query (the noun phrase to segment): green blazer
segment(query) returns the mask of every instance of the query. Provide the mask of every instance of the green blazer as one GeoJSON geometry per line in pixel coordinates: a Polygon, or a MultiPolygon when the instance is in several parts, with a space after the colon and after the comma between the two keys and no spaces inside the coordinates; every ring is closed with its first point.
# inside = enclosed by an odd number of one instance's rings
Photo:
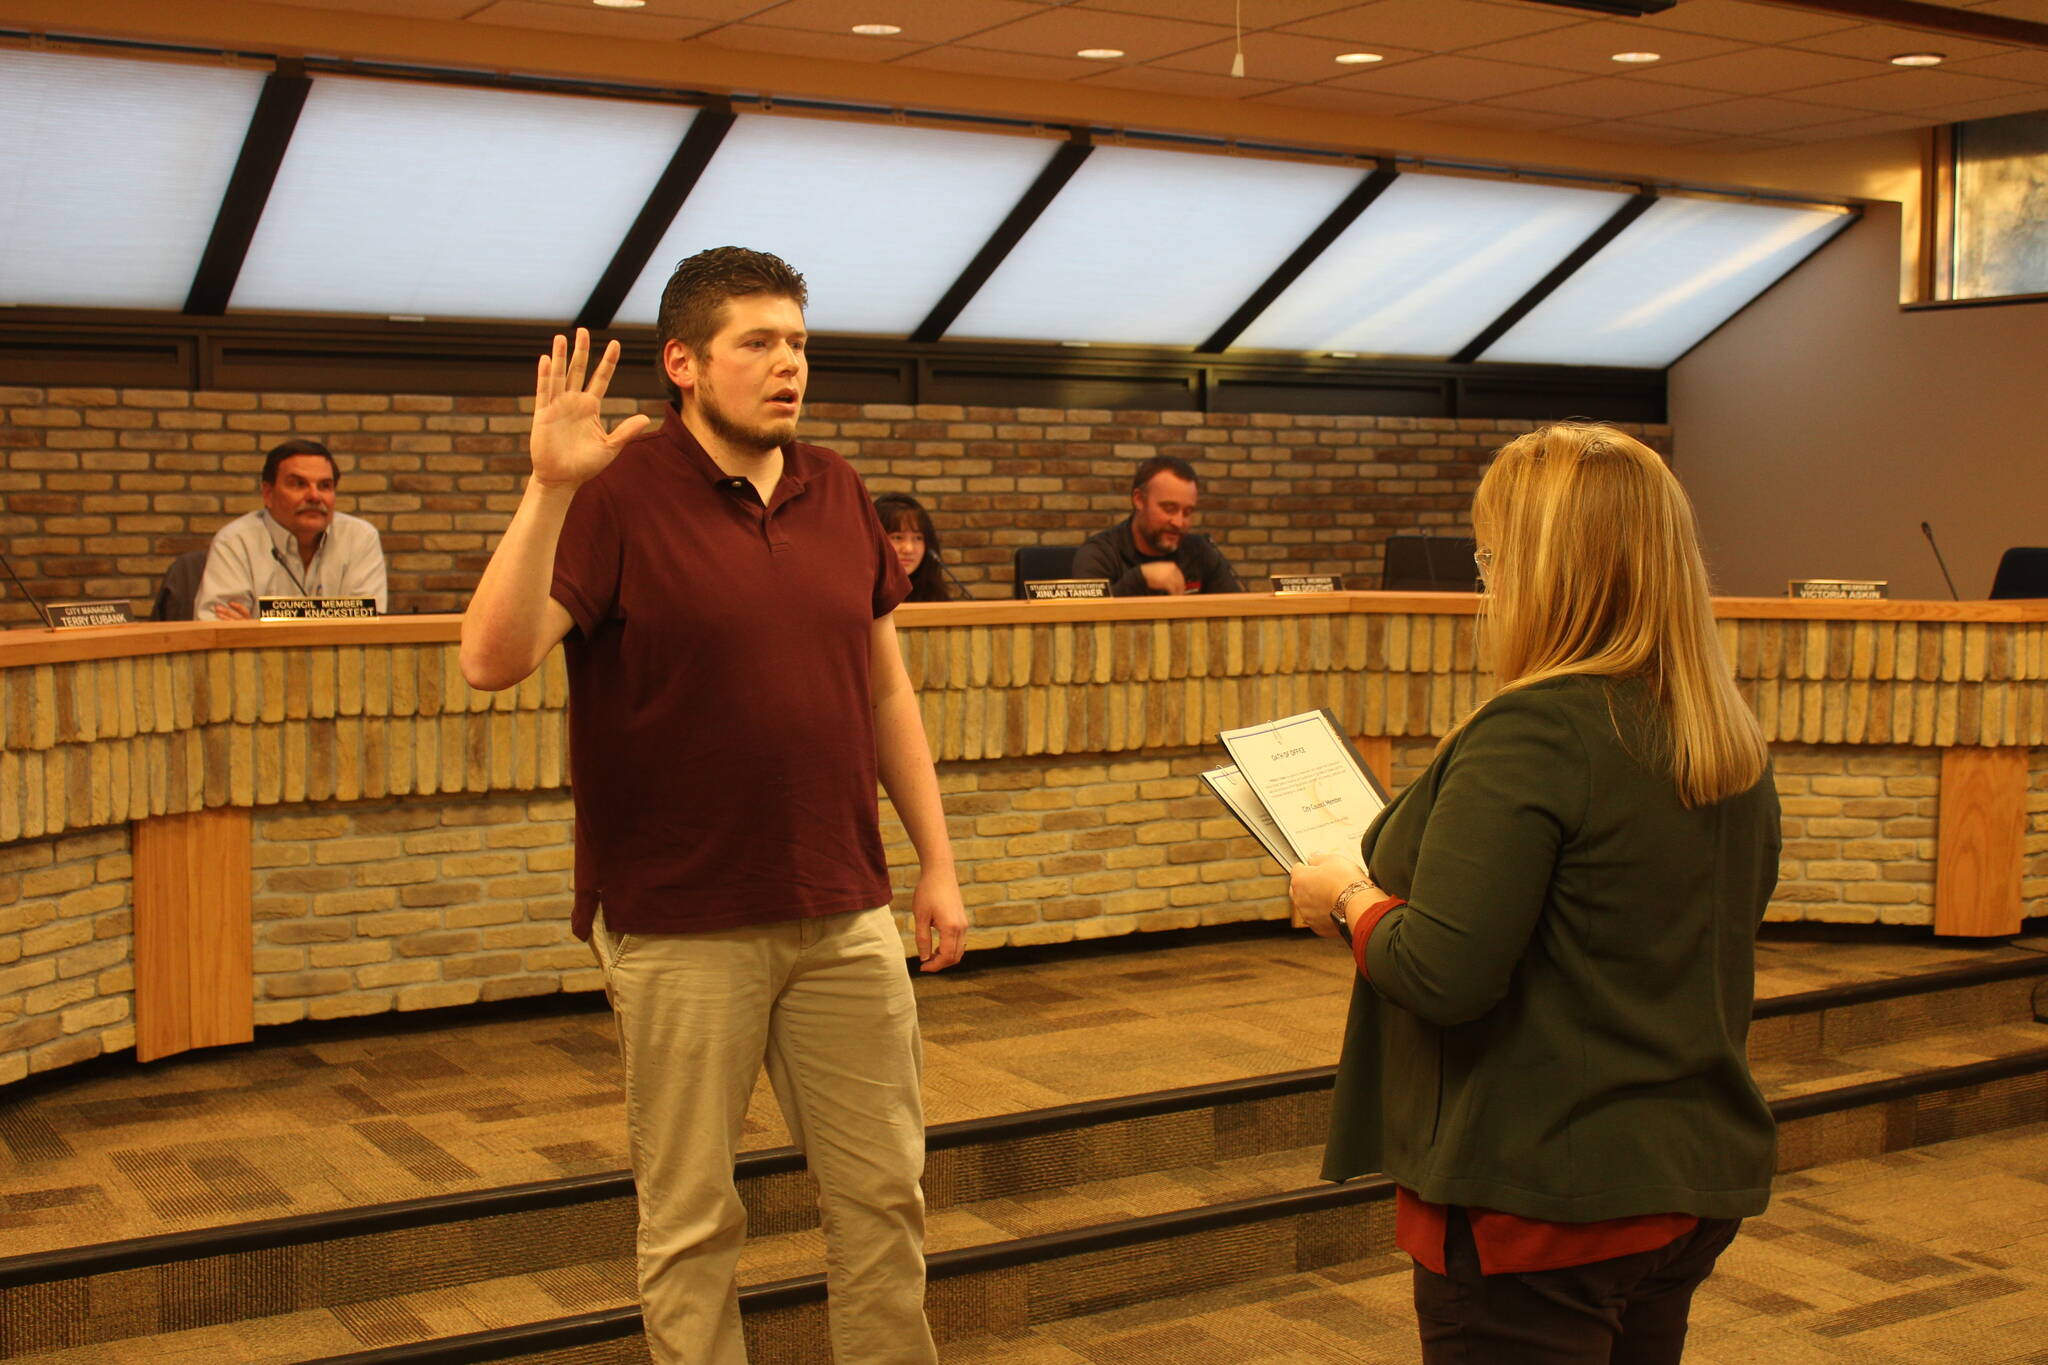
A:
{"type": "Polygon", "coordinates": [[[1507,692],[1491,700],[1365,833],[1362,854],[1378,885],[1410,902],[1382,917],[1365,947],[1368,978],[1355,984],[1323,1176],[1336,1181],[1380,1170],[1425,1199],[1568,1223],[1663,1212],[1735,1219],[1764,1209],[1774,1166],[1775,1127],[1744,1055],[1753,996],[1754,936],[1776,882],[1780,842],[1779,805],[1769,774],[1750,791],[1701,809],[1683,807],[1669,776],[1657,713],[1641,683],[1575,676],[1507,692]]]}

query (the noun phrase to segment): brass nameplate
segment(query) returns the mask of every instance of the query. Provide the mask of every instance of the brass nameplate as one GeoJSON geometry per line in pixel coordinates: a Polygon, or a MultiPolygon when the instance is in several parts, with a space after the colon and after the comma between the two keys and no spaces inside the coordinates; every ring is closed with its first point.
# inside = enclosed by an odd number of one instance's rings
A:
{"type": "Polygon", "coordinates": [[[50,628],[57,629],[103,626],[134,623],[130,603],[124,600],[78,600],[66,602],[52,602],[47,605],[50,628]]]}
{"type": "Polygon", "coordinates": [[[1306,574],[1302,575],[1271,575],[1272,592],[1276,595],[1289,595],[1335,593],[1344,590],[1339,576],[1327,574],[1306,574]]]}
{"type": "Polygon", "coordinates": [[[1110,582],[1105,579],[1056,579],[1027,581],[1024,586],[1027,600],[1102,599],[1110,596],[1110,582]]]}
{"type": "Polygon", "coordinates": [[[1787,595],[1793,598],[1816,599],[1858,599],[1867,600],[1888,598],[1888,580],[1813,579],[1788,581],[1787,595]]]}
{"type": "Polygon", "coordinates": [[[281,597],[265,596],[258,599],[259,619],[265,621],[284,621],[365,618],[377,617],[376,600],[372,597],[281,597]]]}

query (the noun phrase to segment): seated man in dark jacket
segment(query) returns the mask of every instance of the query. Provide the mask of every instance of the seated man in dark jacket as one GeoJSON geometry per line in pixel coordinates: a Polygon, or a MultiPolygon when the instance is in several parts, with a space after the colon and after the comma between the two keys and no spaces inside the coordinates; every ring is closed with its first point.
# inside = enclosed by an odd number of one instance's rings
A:
{"type": "Polygon", "coordinates": [[[1108,578],[1114,596],[1233,592],[1244,590],[1222,554],[1208,538],[1189,530],[1196,509],[1198,490],[1195,470],[1186,460],[1172,456],[1154,456],[1138,466],[1133,482],[1131,517],[1091,538],[1079,548],[1071,573],[1074,578],[1108,578]]]}

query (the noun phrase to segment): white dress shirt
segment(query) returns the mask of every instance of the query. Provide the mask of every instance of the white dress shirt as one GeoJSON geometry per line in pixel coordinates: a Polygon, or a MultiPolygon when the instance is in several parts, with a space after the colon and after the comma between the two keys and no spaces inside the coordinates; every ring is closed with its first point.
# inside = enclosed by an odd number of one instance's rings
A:
{"type": "Polygon", "coordinates": [[[258,597],[374,597],[379,613],[387,609],[386,569],[378,530],[367,521],[336,511],[309,564],[302,561],[295,536],[261,508],[228,522],[213,538],[194,608],[194,620],[215,620],[214,606],[225,600],[240,601],[254,616],[258,597]]]}

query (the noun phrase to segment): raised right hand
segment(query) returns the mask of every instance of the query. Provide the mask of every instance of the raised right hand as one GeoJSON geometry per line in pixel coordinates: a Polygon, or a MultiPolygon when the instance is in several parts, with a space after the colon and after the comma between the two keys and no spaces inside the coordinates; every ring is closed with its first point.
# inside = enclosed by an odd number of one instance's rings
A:
{"type": "Polygon", "coordinates": [[[642,413],[629,416],[607,433],[600,408],[621,352],[617,340],[608,343],[586,387],[584,380],[589,348],[588,330],[578,327],[572,352],[564,335],[555,335],[551,353],[539,357],[534,412],[529,444],[535,481],[546,485],[572,489],[600,473],[626,444],[649,426],[652,420],[642,413]]]}

